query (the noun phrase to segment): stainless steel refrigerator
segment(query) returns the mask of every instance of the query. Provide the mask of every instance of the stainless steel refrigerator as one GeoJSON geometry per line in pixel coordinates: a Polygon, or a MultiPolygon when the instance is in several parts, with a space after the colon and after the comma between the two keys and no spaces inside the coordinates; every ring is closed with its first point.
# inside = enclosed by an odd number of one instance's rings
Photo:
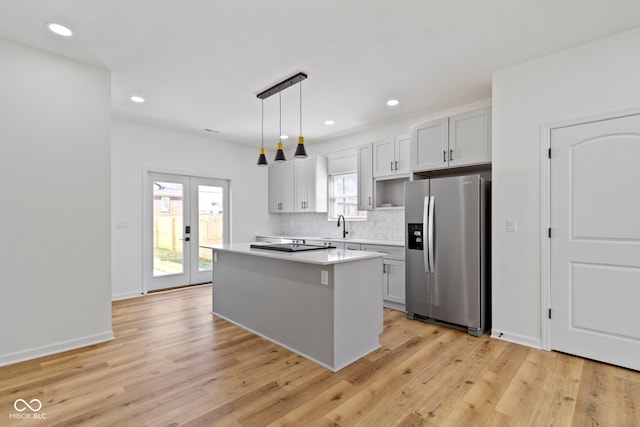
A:
{"type": "Polygon", "coordinates": [[[408,318],[447,325],[467,330],[470,335],[480,336],[488,327],[490,273],[489,248],[490,230],[490,182],[479,175],[468,175],[451,177],[433,178],[405,183],[405,252],[406,308],[408,318]]]}

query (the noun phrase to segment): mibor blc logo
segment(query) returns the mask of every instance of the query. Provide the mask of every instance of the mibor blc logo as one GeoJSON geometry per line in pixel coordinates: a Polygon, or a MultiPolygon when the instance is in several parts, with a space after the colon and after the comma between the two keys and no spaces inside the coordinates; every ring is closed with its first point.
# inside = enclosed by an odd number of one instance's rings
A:
{"type": "Polygon", "coordinates": [[[14,401],[13,406],[16,412],[9,414],[9,419],[38,419],[42,420],[46,419],[46,413],[41,413],[42,403],[39,399],[35,398],[28,401],[21,398],[14,401]]]}

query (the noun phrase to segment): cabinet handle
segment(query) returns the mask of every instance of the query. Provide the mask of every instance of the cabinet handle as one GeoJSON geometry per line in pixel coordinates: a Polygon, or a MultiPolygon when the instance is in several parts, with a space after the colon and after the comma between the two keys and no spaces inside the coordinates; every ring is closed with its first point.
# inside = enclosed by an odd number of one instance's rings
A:
{"type": "Polygon", "coordinates": [[[398,168],[398,162],[396,159],[395,164],[395,169],[397,172],[398,168]]]}
{"type": "Polygon", "coordinates": [[[450,152],[449,156],[449,160],[452,161],[453,161],[453,150],[451,149],[448,151],[450,152]]]}
{"type": "Polygon", "coordinates": [[[393,171],[393,161],[391,161],[390,164],[390,170],[393,171]]]}
{"type": "Polygon", "coordinates": [[[443,150],[443,162],[446,163],[447,161],[447,155],[446,150],[443,150]]]}
{"type": "Polygon", "coordinates": [[[369,206],[373,205],[372,204],[372,196],[369,196],[369,206]]]}

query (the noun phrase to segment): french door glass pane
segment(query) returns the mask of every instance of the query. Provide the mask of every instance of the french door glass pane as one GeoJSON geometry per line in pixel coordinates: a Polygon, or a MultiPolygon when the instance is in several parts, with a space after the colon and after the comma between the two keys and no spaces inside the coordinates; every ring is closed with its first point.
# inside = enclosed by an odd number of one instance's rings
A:
{"type": "MultiPolygon", "coordinates": [[[[204,245],[223,244],[223,188],[218,186],[198,185],[198,210],[199,232],[198,241],[199,245],[206,244],[204,245]]],[[[207,271],[212,269],[212,253],[211,249],[207,249],[199,248],[199,271],[207,271]]]]}
{"type": "Polygon", "coordinates": [[[154,250],[153,263],[153,276],[155,277],[173,274],[180,274],[184,272],[183,249],[183,223],[184,209],[183,205],[184,195],[184,189],[182,184],[173,182],[153,181],[153,246],[154,250]]]}

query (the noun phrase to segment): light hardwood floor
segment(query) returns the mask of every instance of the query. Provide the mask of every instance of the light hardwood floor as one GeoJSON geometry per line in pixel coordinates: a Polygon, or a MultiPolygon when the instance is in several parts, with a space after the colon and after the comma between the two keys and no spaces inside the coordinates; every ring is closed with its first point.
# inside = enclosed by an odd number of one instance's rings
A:
{"type": "Polygon", "coordinates": [[[381,348],[335,374],[303,358],[212,315],[210,285],[165,292],[113,303],[114,341],[0,368],[0,425],[32,426],[160,426],[175,425],[200,426],[503,426],[640,426],[640,373],[555,352],[541,351],[485,337],[475,338],[455,330],[404,319],[403,313],[385,309],[385,330],[381,337],[381,348]],[[16,399],[41,399],[43,420],[11,419],[16,399]]]}

